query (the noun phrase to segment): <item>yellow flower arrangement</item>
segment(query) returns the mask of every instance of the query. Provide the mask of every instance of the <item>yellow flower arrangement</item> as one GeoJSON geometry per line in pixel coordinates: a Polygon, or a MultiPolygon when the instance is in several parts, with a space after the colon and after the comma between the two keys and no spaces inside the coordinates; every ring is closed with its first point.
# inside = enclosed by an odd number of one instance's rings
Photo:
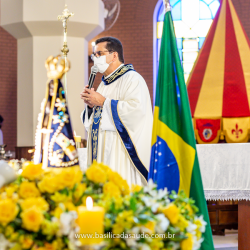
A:
{"type": "Polygon", "coordinates": [[[132,189],[130,190],[134,193],[135,192],[140,192],[142,188],[142,186],[138,185],[132,184],[132,189]]]}
{"type": "Polygon", "coordinates": [[[115,207],[117,210],[121,209],[121,208],[123,204],[123,199],[120,195],[119,197],[115,198],[115,207]]]}
{"type": "Polygon", "coordinates": [[[122,179],[119,184],[118,186],[120,189],[122,194],[124,195],[128,195],[130,192],[130,188],[127,182],[127,181],[122,179]]]}
{"type": "Polygon", "coordinates": [[[54,241],[51,243],[46,243],[44,244],[44,248],[42,249],[47,250],[56,250],[60,249],[59,246],[60,248],[60,243],[57,242],[59,241],[54,241]]]}
{"type": "Polygon", "coordinates": [[[118,186],[120,190],[123,195],[126,195],[130,193],[130,189],[128,184],[127,181],[122,178],[118,173],[111,170],[109,170],[108,173],[108,181],[112,182],[117,186],[118,186]]]}
{"type": "Polygon", "coordinates": [[[32,198],[28,198],[22,201],[21,202],[21,206],[22,210],[25,210],[30,208],[34,206],[38,207],[37,208],[42,210],[43,211],[48,211],[49,209],[49,205],[44,198],[40,197],[34,198],[33,196],[32,198]]]}
{"type": "Polygon", "coordinates": [[[60,189],[58,185],[58,180],[57,176],[52,173],[47,173],[43,178],[38,184],[38,186],[39,190],[43,193],[47,192],[52,194],[53,193],[54,193],[60,189]]]}
{"type": "Polygon", "coordinates": [[[10,237],[14,232],[14,228],[11,226],[9,225],[5,227],[5,235],[6,237],[10,237]]]}
{"type": "Polygon", "coordinates": [[[65,210],[70,211],[76,211],[77,210],[75,206],[72,202],[66,202],[64,203],[65,209],[65,210]]]}
{"type": "Polygon", "coordinates": [[[72,201],[72,197],[65,194],[64,194],[57,192],[53,195],[51,195],[50,199],[51,197],[51,201],[52,199],[55,203],[59,204],[58,203],[68,202],[66,201],[72,201]]]}
{"type": "Polygon", "coordinates": [[[151,233],[155,233],[155,228],[156,222],[154,221],[149,221],[144,225],[142,226],[144,227],[151,231],[151,233]]]}
{"type": "Polygon", "coordinates": [[[19,189],[19,196],[22,198],[39,197],[40,195],[40,193],[37,187],[36,186],[35,182],[22,182],[19,189]]]}
{"type": "Polygon", "coordinates": [[[82,171],[81,171],[79,166],[73,166],[75,167],[65,168],[60,169],[60,173],[58,174],[56,178],[57,178],[57,184],[60,190],[66,187],[70,188],[74,188],[73,187],[76,183],[80,183],[82,179],[82,175],[83,175],[82,171]]]}
{"type": "Polygon", "coordinates": [[[8,187],[6,187],[5,190],[6,194],[8,198],[12,198],[12,197],[16,190],[16,188],[12,186],[8,187]]]}
{"type": "Polygon", "coordinates": [[[55,241],[54,241],[51,243],[45,242],[43,247],[38,247],[31,249],[34,250],[56,250],[61,249],[59,244],[55,241]]]}
{"type": "Polygon", "coordinates": [[[123,180],[122,178],[118,173],[111,170],[112,171],[108,171],[108,181],[110,181],[116,184],[117,186],[121,180],[123,180]]]}
{"type": "Polygon", "coordinates": [[[181,240],[180,247],[181,245],[181,250],[192,250],[193,248],[193,237],[191,233],[187,233],[186,236],[187,238],[182,241],[181,240]]]}
{"type": "Polygon", "coordinates": [[[11,184],[7,186],[6,186],[1,189],[3,191],[0,191],[0,200],[3,199],[7,199],[7,198],[11,199],[11,200],[16,202],[19,198],[18,194],[16,193],[19,187],[16,185],[11,184]]]}
{"type": "Polygon", "coordinates": [[[41,166],[29,162],[23,165],[23,172],[16,181],[0,189],[0,232],[12,245],[8,250],[68,250],[78,247],[78,241],[70,236],[78,232],[76,221],[76,210],[79,205],[85,205],[86,197],[90,196],[94,199],[94,204],[105,208],[104,226],[106,231],[115,234],[146,233],[151,235],[160,232],[167,233],[172,230],[178,235],[174,240],[170,238],[144,238],[142,242],[140,238],[131,239],[121,238],[113,238],[105,239],[105,250],[118,249],[130,249],[132,244],[135,250],[139,250],[142,246],[148,249],[157,250],[164,250],[171,249],[174,241],[180,245],[181,250],[191,250],[194,246],[198,246],[206,225],[202,216],[196,217],[197,209],[190,200],[183,194],[171,194],[157,191],[156,184],[150,183],[146,188],[136,185],[132,186],[131,194],[128,183],[117,173],[113,171],[107,166],[101,163],[94,162],[83,175],[78,166],[62,169],[50,169],[43,171],[41,166]]]}
{"type": "Polygon", "coordinates": [[[100,167],[96,162],[92,164],[86,171],[86,175],[88,179],[96,183],[105,183],[107,179],[107,174],[103,168],[104,167],[100,167]]]}
{"type": "Polygon", "coordinates": [[[124,227],[121,225],[117,223],[116,222],[113,226],[112,231],[114,234],[120,234],[124,231],[124,227]]]}
{"type": "Polygon", "coordinates": [[[164,214],[169,220],[172,224],[176,224],[178,221],[180,212],[178,207],[174,204],[172,203],[167,206],[168,207],[163,208],[163,211],[162,211],[164,214]]]}
{"type": "Polygon", "coordinates": [[[118,215],[116,219],[116,224],[121,226],[126,229],[130,229],[134,223],[134,218],[133,211],[131,210],[127,210],[129,211],[124,211],[119,214],[118,215]]]}
{"type": "Polygon", "coordinates": [[[187,204],[184,206],[187,211],[188,209],[188,215],[191,216],[195,213],[194,212],[190,205],[191,204],[187,204]]]}
{"type": "Polygon", "coordinates": [[[40,164],[35,164],[32,162],[28,161],[23,164],[23,170],[21,174],[21,176],[22,176],[30,180],[37,180],[41,179],[44,173],[44,170],[42,168],[42,163],[40,164]]]}
{"type": "Polygon", "coordinates": [[[13,232],[15,233],[11,234],[10,239],[9,237],[10,242],[17,242],[19,237],[19,233],[17,232],[13,232]]]}
{"type": "Polygon", "coordinates": [[[31,235],[21,235],[19,238],[19,242],[23,250],[24,249],[30,249],[34,243],[34,242],[31,235]]]}
{"type": "Polygon", "coordinates": [[[164,244],[162,240],[163,239],[157,238],[153,238],[151,242],[150,243],[150,249],[153,250],[162,250],[164,246],[164,244]]]}
{"type": "Polygon", "coordinates": [[[45,219],[45,221],[44,219],[41,225],[41,229],[43,234],[46,235],[52,236],[56,234],[57,233],[59,228],[59,224],[56,222],[55,222],[48,220],[45,219]]]}
{"type": "Polygon", "coordinates": [[[0,200],[0,224],[4,225],[4,226],[15,219],[19,211],[18,207],[15,202],[14,202],[10,199],[3,199],[5,200],[0,200]]]}
{"type": "Polygon", "coordinates": [[[57,218],[60,219],[61,214],[65,211],[60,207],[58,207],[60,206],[56,207],[54,211],[51,212],[52,215],[57,218]]]}
{"type": "Polygon", "coordinates": [[[1,192],[0,200],[3,200],[8,198],[7,195],[6,191],[5,193],[4,191],[2,194],[1,192]]]}
{"type": "Polygon", "coordinates": [[[202,235],[202,231],[201,233],[200,229],[202,226],[202,224],[200,220],[199,219],[195,219],[194,222],[194,223],[197,227],[195,231],[196,232],[196,236],[199,240],[200,239],[202,235]]]}
{"type": "Polygon", "coordinates": [[[78,183],[75,190],[74,191],[73,196],[76,200],[77,202],[81,197],[82,195],[85,191],[87,187],[86,183],[78,183]]]}
{"type": "MultiPolygon", "coordinates": [[[[114,200],[110,199],[110,196],[104,196],[103,199],[98,202],[98,205],[104,208],[106,212],[107,211],[109,210],[111,205],[112,205],[113,201],[114,200]]],[[[83,200],[83,205],[86,205],[86,198],[87,198],[86,196],[84,201],[84,197],[83,200]]],[[[119,197],[114,199],[116,201],[118,199],[119,199],[119,197]]]]}
{"type": "Polygon", "coordinates": [[[77,210],[75,206],[72,202],[66,202],[64,203],[60,203],[52,213],[55,217],[59,219],[61,214],[66,211],[75,211],[77,210]]]}
{"type": "Polygon", "coordinates": [[[36,208],[36,206],[33,206],[26,210],[21,213],[22,223],[23,228],[24,228],[30,231],[38,232],[42,223],[44,219],[44,218],[43,214],[41,210],[36,208]]]}
{"type": "Polygon", "coordinates": [[[111,197],[117,198],[121,195],[121,191],[120,191],[119,187],[112,182],[109,182],[105,183],[103,187],[103,191],[104,195],[111,197]]]}
{"type": "Polygon", "coordinates": [[[17,244],[13,244],[15,245],[11,247],[10,250],[24,250],[20,247],[22,246],[18,243],[15,243],[17,244]]]}
{"type": "Polygon", "coordinates": [[[129,210],[130,211],[124,211],[119,214],[118,215],[116,219],[114,226],[113,224],[112,232],[115,234],[120,234],[126,229],[130,229],[134,223],[134,220],[133,211],[129,210]]]}
{"type": "Polygon", "coordinates": [[[179,215],[177,223],[174,225],[177,226],[179,228],[180,228],[181,231],[184,231],[186,227],[187,229],[188,225],[188,222],[184,217],[183,215],[179,215]]]}
{"type": "MultiPolygon", "coordinates": [[[[109,171],[113,171],[110,169],[111,168],[106,165],[102,163],[98,163],[98,166],[104,170],[104,171],[108,173],[109,171]]],[[[95,160],[93,164],[97,164],[95,160]]]]}

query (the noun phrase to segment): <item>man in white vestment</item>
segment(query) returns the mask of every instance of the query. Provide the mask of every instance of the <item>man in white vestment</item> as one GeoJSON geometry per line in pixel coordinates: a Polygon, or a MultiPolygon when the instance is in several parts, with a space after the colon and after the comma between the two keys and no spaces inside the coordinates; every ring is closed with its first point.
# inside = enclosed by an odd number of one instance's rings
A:
{"type": "Polygon", "coordinates": [[[124,64],[122,43],[117,39],[112,37],[105,37],[96,40],[95,51],[92,58],[100,73],[103,73],[102,81],[97,90],[85,88],[81,94],[81,98],[87,104],[87,108],[82,112],[81,118],[88,133],[88,142],[87,146],[88,156],[88,166],[94,161],[101,162],[107,165],[113,170],[118,172],[127,181],[130,186],[133,184],[146,185],[150,161],[152,128],[153,120],[151,101],[149,91],[146,83],[142,76],[136,72],[131,64],[124,64]]]}

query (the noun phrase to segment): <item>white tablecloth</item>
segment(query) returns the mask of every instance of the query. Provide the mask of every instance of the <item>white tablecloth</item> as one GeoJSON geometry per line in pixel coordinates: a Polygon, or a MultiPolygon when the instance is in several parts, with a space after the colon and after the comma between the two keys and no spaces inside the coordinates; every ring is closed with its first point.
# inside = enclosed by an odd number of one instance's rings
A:
{"type": "Polygon", "coordinates": [[[206,200],[219,200],[217,199],[226,200],[239,200],[243,199],[250,200],[250,143],[236,143],[234,144],[217,144],[201,145],[197,145],[197,149],[201,172],[205,194],[206,200]]]}
{"type": "MultiPolygon", "coordinates": [[[[200,166],[204,190],[205,190],[205,196],[207,200],[239,200],[243,199],[250,200],[250,143],[239,143],[237,144],[219,144],[197,145],[197,150],[200,166]]],[[[87,153],[86,149],[82,148],[78,149],[80,166],[83,171],[85,171],[87,167],[87,153]]]]}

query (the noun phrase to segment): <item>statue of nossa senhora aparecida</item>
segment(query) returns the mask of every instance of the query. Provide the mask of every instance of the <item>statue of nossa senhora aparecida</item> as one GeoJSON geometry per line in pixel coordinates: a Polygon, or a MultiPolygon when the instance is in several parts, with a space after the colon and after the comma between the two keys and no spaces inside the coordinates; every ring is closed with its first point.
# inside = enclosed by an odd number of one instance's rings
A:
{"type": "Polygon", "coordinates": [[[50,167],[62,168],[65,167],[70,167],[78,164],[78,156],[73,134],[66,98],[65,91],[61,80],[64,75],[70,68],[70,62],[59,55],[55,57],[51,56],[46,60],[45,65],[47,72],[48,79],[46,87],[45,97],[41,105],[41,112],[38,117],[38,122],[35,139],[35,146],[34,163],[43,163],[43,168],[50,167]]]}

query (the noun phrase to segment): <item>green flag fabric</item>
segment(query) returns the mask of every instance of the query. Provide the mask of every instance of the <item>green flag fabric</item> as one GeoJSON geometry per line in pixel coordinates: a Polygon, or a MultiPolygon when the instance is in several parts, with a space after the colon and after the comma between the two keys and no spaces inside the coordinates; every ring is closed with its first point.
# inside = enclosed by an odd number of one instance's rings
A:
{"type": "Polygon", "coordinates": [[[155,100],[154,119],[152,142],[151,161],[150,165],[149,178],[156,182],[159,189],[167,187],[169,191],[174,190],[178,193],[183,189],[187,196],[195,199],[195,205],[199,208],[199,212],[207,223],[205,232],[203,235],[204,240],[201,246],[201,250],[213,250],[214,248],[206,201],[204,194],[196,148],[194,133],[186,85],[184,80],[184,76],[178,52],[171,13],[169,10],[165,15],[161,45],[158,75],[155,100]]]}

